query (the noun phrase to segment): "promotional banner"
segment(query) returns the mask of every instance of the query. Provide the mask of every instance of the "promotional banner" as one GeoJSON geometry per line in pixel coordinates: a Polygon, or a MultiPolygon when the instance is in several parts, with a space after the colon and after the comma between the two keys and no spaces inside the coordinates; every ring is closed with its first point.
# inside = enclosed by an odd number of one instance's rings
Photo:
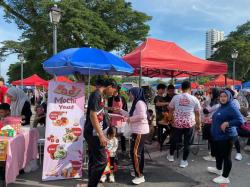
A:
{"type": "Polygon", "coordinates": [[[44,154],[43,171],[42,180],[44,181],[66,179],[74,178],[78,178],[82,177],[82,168],[83,148],[83,144],[84,100],[85,102],[84,93],[85,89],[84,84],[80,83],[67,83],[51,81],[49,83],[47,116],[46,119],[46,128],[45,139],[44,154]]]}

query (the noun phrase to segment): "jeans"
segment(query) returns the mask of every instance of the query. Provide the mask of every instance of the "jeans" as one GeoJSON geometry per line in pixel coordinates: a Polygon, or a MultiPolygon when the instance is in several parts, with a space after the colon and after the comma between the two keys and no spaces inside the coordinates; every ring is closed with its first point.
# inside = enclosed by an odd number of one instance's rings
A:
{"type": "Polygon", "coordinates": [[[142,134],[132,134],[131,146],[130,153],[132,160],[133,166],[135,173],[136,177],[141,177],[143,175],[144,163],[144,144],[146,137],[146,135],[142,134]]]}
{"type": "Polygon", "coordinates": [[[180,143],[182,139],[182,136],[184,136],[184,145],[183,156],[183,160],[187,160],[190,150],[190,146],[193,142],[194,138],[194,129],[193,127],[191,128],[173,128],[173,134],[171,140],[170,151],[170,155],[174,155],[174,152],[179,142],[180,143]]]}
{"type": "Polygon", "coordinates": [[[231,156],[234,140],[232,139],[227,140],[215,141],[214,140],[216,152],[216,167],[218,170],[222,170],[223,167],[223,172],[222,176],[226,178],[228,177],[232,167],[232,163],[231,156]]]}
{"type": "Polygon", "coordinates": [[[99,138],[96,136],[90,135],[88,132],[84,133],[84,136],[88,145],[88,154],[89,158],[88,169],[88,176],[89,180],[88,183],[88,187],[97,187],[97,186],[104,171],[106,167],[107,163],[107,158],[105,150],[105,147],[101,146],[100,143],[99,138]]]}

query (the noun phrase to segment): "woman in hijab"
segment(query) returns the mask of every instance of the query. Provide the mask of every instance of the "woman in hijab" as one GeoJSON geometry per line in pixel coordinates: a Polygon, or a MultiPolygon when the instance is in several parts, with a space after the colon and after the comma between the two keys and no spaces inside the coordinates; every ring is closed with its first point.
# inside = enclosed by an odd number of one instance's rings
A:
{"type": "Polygon", "coordinates": [[[237,136],[237,132],[236,127],[240,127],[243,123],[243,117],[240,112],[233,103],[233,99],[232,94],[227,90],[225,90],[220,93],[220,98],[219,98],[221,106],[218,109],[214,114],[212,118],[212,125],[211,129],[212,137],[214,142],[216,155],[216,167],[208,167],[208,171],[212,173],[218,174],[220,176],[212,180],[216,183],[221,184],[230,183],[228,176],[229,176],[232,166],[231,156],[233,144],[237,136]]]}
{"type": "Polygon", "coordinates": [[[130,112],[126,115],[129,116],[127,120],[131,127],[131,130],[132,136],[130,153],[132,160],[133,164],[134,172],[131,172],[131,176],[136,177],[131,181],[135,184],[140,184],[146,181],[145,180],[143,173],[144,165],[144,143],[146,139],[149,132],[149,128],[147,110],[147,106],[143,90],[140,88],[135,87],[129,90],[130,98],[131,102],[132,100],[132,106],[130,112]]]}
{"type": "Polygon", "coordinates": [[[30,102],[29,101],[28,97],[24,92],[24,91],[20,89],[15,87],[10,87],[7,92],[7,96],[10,98],[11,102],[11,116],[21,116],[22,118],[22,125],[29,125],[30,123],[30,119],[32,115],[30,102]]]}
{"type": "Polygon", "coordinates": [[[210,94],[211,99],[209,101],[207,106],[203,109],[204,116],[203,125],[204,123],[203,131],[202,135],[204,140],[208,140],[208,144],[210,148],[210,153],[208,156],[204,156],[203,159],[207,161],[215,161],[215,152],[214,145],[212,141],[211,131],[212,119],[213,114],[216,112],[220,105],[219,101],[220,91],[218,88],[212,88],[211,91],[211,96],[210,94]]]}

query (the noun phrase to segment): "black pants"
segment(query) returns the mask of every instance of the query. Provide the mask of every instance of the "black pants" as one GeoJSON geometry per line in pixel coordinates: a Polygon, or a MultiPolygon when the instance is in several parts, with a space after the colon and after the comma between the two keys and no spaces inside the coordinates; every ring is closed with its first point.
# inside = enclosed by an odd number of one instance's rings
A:
{"type": "Polygon", "coordinates": [[[126,139],[124,135],[122,133],[121,136],[121,146],[122,152],[126,152],[126,139]]]}
{"type": "Polygon", "coordinates": [[[204,126],[202,130],[203,139],[206,140],[208,140],[208,145],[210,149],[211,153],[211,156],[214,157],[215,157],[215,148],[214,143],[212,139],[211,130],[211,124],[204,124],[204,126]]]}
{"type": "Polygon", "coordinates": [[[173,128],[173,134],[171,140],[170,151],[170,155],[174,155],[174,152],[178,145],[178,143],[180,143],[182,139],[183,134],[184,136],[184,145],[183,156],[183,160],[187,160],[190,150],[190,146],[193,142],[194,138],[194,129],[193,127],[191,128],[173,128]]]}
{"type": "Polygon", "coordinates": [[[144,144],[146,137],[146,135],[136,134],[132,134],[131,146],[130,153],[132,160],[133,166],[135,173],[136,177],[139,177],[143,175],[144,163],[144,144]]]}
{"type": "Polygon", "coordinates": [[[158,141],[160,145],[161,150],[163,145],[163,144],[165,141],[168,135],[170,135],[172,128],[170,125],[165,125],[157,124],[158,130],[158,141]]]}
{"type": "Polygon", "coordinates": [[[226,178],[228,177],[232,167],[232,163],[231,158],[232,149],[234,141],[233,139],[229,139],[231,140],[214,141],[215,145],[216,153],[216,167],[218,170],[222,170],[223,167],[223,172],[222,176],[226,178]]]}
{"type": "Polygon", "coordinates": [[[101,146],[100,143],[99,139],[97,136],[93,136],[86,133],[85,132],[84,136],[88,145],[88,154],[89,158],[88,169],[88,176],[89,180],[88,183],[88,187],[97,187],[97,186],[104,171],[106,167],[107,163],[107,158],[105,150],[105,147],[101,146]]]}
{"type": "MultiPolygon", "coordinates": [[[[238,136],[248,138],[247,145],[250,145],[250,132],[240,128],[237,128],[238,136]]],[[[235,141],[235,145],[234,143],[237,153],[240,153],[241,151],[239,139],[237,138],[235,141]]]]}

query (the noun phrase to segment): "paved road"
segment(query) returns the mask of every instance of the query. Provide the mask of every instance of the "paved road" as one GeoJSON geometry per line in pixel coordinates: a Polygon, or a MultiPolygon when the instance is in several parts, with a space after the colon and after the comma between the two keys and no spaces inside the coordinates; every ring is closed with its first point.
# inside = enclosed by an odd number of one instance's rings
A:
{"type": "MultiPolygon", "coordinates": [[[[206,166],[212,166],[216,163],[210,163],[202,160],[202,156],[206,155],[207,152],[206,147],[202,147],[200,153],[199,151],[198,156],[190,155],[189,164],[187,168],[183,169],[178,167],[180,159],[176,159],[176,161],[170,164],[166,159],[166,149],[159,153],[157,143],[155,143],[148,148],[148,149],[152,158],[152,160],[149,159],[148,155],[146,155],[147,161],[146,159],[145,173],[146,183],[139,185],[144,187],[217,187],[220,185],[216,185],[211,181],[215,176],[206,172],[206,166]]],[[[15,183],[7,186],[10,187],[74,187],[80,181],[74,180],[66,180],[50,182],[45,183],[41,182],[41,169],[32,173],[20,175],[15,183]]],[[[230,178],[232,183],[228,187],[249,187],[250,181],[249,177],[250,165],[247,163],[250,163],[250,155],[243,152],[243,160],[239,162],[240,161],[233,161],[233,167],[230,178]]],[[[129,174],[129,170],[127,166],[123,166],[118,172],[116,176],[116,183],[112,184],[107,183],[103,186],[110,187],[122,187],[133,186],[131,183],[131,178],[129,174]]],[[[124,165],[123,161],[120,165],[124,165]]],[[[85,177],[82,181],[86,181],[85,177]]]]}

